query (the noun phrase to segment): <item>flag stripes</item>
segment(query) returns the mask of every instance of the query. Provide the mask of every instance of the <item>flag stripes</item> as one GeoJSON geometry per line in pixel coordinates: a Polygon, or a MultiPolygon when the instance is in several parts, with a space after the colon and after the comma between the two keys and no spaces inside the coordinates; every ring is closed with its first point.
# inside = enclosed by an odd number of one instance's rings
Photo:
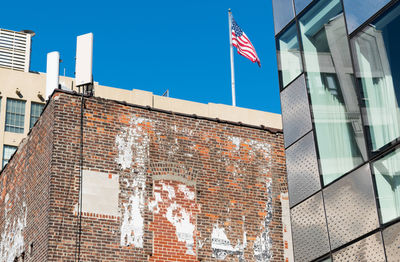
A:
{"type": "Polygon", "coordinates": [[[237,24],[236,21],[235,21],[232,16],[232,26],[231,30],[232,36],[232,45],[236,47],[239,54],[247,58],[253,62],[257,62],[260,67],[260,61],[258,57],[254,47],[251,42],[247,36],[237,24]]]}

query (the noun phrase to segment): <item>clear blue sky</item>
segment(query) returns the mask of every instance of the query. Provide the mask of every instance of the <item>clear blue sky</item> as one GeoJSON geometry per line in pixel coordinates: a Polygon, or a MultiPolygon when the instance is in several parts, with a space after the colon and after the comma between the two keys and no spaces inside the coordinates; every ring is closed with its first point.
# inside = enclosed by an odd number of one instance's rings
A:
{"type": "Polygon", "coordinates": [[[53,51],[59,51],[63,61],[60,66],[60,74],[66,68],[66,75],[73,77],[75,65],[74,61],[77,35],[94,32],[94,80],[104,85],[127,89],[140,89],[149,91],[159,95],[169,88],[171,97],[195,101],[205,103],[209,102],[231,104],[229,42],[228,20],[227,9],[231,8],[236,21],[252,41],[261,60],[261,69],[250,61],[235,52],[235,63],[237,106],[280,113],[279,90],[278,86],[271,0],[242,1],[236,0],[219,0],[191,1],[186,0],[164,1],[159,0],[155,1],[49,1],[5,1],[2,5],[1,28],[16,30],[30,29],[36,32],[33,42],[31,61],[31,70],[45,72],[46,68],[46,53],[53,51]]]}

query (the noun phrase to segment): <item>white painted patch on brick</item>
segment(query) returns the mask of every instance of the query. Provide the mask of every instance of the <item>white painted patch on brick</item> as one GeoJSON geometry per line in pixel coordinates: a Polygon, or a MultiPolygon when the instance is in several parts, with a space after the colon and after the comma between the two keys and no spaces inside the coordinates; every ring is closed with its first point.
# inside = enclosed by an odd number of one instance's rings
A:
{"type": "Polygon", "coordinates": [[[195,225],[191,223],[190,218],[191,220],[191,213],[186,211],[182,206],[174,202],[167,208],[166,217],[169,222],[174,225],[176,230],[176,234],[178,238],[178,241],[186,243],[186,254],[195,255],[194,250],[194,235],[195,225]]]}
{"type": "Polygon", "coordinates": [[[281,201],[282,215],[282,227],[284,246],[285,246],[284,251],[284,260],[290,262],[294,261],[294,257],[292,245],[292,236],[291,229],[290,214],[289,201],[288,194],[287,192],[285,193],[281,193],[281,198],[280,196],[281,201]],[[287,246],[288,248],[285,247],[287,246]]]}
{"type": "Polygon", "coordinates": [[[149,210],[154,213],[158,214],[160,210],[160,209],[158,205],[158,204],[162,202],[162,198],[160,193],[159,192],[155,192],[154,195],[155,200],[150,202],[149,201],[148,207],[149,205],[149,210]]]}
{"type": "Polygon", "coordinates": [[[6,207],[4,214],[4,227],[3,231],[1,235],[0,254],[0,262],[13,262],[15,258],[20,256],[24,250],[24,234],[23,232],[26,227],[27,217],[27,208],[25,202],[23,202],[22,207],[16,217],[11,218],[9,213],[10,209],[7,203],[9,199],[8,193],[5,198],[6,207]]]}
{"type": "Polygon", "coordinates": [[[124,215],[121,227],[121,246],[128,246],[132,244],[136,247],[143,248],[144,223],[144,218],[143,220],[142,212],[144,204],[144,199],[143,192],[139,192],[139,190],[136,190],[134,195],[129,198],[129,203],[123,205],[123,211],[124,215]]]}
{"type": "Polygon", "coordinates": [[[241,138],[237,137],[234,137],[232,136],[227,138],[234,144],[236,148],[234,149],[239,150],[240,148],[241,138]]]}
{"type": "Polygon", "coordinates": [[[149,159],[149,154],[150,138],[148,132],[143,126],[153,122],[152,120],[133,116],[130,121],[130,127],[124,127],[116,137],[115,142],[118,149],[118,154],[116,161],[120,166],[122,170],[130,169],[130,173],[132,177],[132,183],[127,185],[133,192],[128,195],[128,203],[123,203],[121,210],[122,219],[120,228],[121,234],[121,246],[126,246],[133,245],[139,248],[143,248],[144,222],[143,215],[144,217],[146,190],[146,171],[149,159]]]}
{"type": "Polygon", "coordinates": [[[132,167],[133,160],[139,166],[144,167],[148,154],[148,150],[146,150],[146,144],[141,145],[138,141],[141,135],[145,133],[139,125],[146,122],[151,122],[151,120],[139,117],[132,117],[130,123],[130,127],[123,127],[122,132],[116,136],[115,142],[117,146],[118,150],[118,155],[116,159],[116,162],[121,165],[121,169],[124,170],[132,167]]]}
{"type": "Polygon", "coordinates": [[[254,251],[254,255],[255,261],[260,262],[267,262],[271,261],[272,257],[273,257],[272,248],[273,241],[270,235],[269,225],[271,224],[273,216],[272,197],[272,180],[268,179],[266,183],[267,191],[267,195],[266,212],[267,214],[263,222],[263,230],[260,234],[256,239],[253,246],[254,251]]]}
{"type": "Polygon", "coordinates": [[[234,248],[227,236],[224,227],[219,227],[217,224],[213,226],[213,230],[211,236],[211,246],[213,254],[211,255],[218,260],[225,260],[228,255],[233,255],[237,256],[240,262],[244,261],[244,251],[247,246],[247,235],[246,231],[243,231],[243,238],[242,243],[238,238],[237,243],[234,248]]]}
{"type": "Polygon", "coordinates": [[[184,193],[185,197],[185,199],[192,200],[194,200],[195,196],[195,193],[191,191],[190,190],[186,185],[182,184],[180,184],[178,188],[179,191],[183,193],[184,193]]]}
{"type": "Polygon", "coordinates": [[[234,249],[231,244],[225,232],[225,229],[216,225],[214,225],[211,237],[211,247],[213,251],[213,257],[214,257],[218,260],[224,260],[228,255],[233,253],[234,249]]]}
{"type": "Polygon", "coordinates": [[[175,191],[173,187],[174,186],[167,185],[163,183],[161,183],[162,187],[162,190],[168,192],[168,196],[171,201],[174,197],[175,199],[175,191]]]}

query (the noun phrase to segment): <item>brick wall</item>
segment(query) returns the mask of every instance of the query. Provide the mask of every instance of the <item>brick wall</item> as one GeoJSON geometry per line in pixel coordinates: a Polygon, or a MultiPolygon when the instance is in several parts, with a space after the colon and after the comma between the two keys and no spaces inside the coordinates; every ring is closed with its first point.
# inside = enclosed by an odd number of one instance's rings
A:
{"type": "Polygon", "coordinates": [[[31,131],[29,136],[23,140],[18,149],[8,164],[1,173],[0,180],[1,199],[0,200],[0,230],[1,234],[0,251],[0,261],[12,261],[16,258],[20,259],[29,257],[29,261],[46,261],[47,255],[49,215],[50,198],[49,197],[51,169],[52,144],[53,138],[52,134],[54,117],[53,112],[53,104],[49,104],[39,120],[31,131]]]}
{"type": "MultiPolygon", "coordinates": [[[[26,202],[27,209],[12,207],[13,215],[17,217],[27,212],[27,224],[21,228],[23,250],[27,251],[31,242],[43,245],[43,254],[50,261],[74,261],[79,253],[81,261],[285,261],[281,201],[286,201],[286,187],[283,141],[283,133],[163,112],[122,104],[114,101],[97,98],[86,98],[83,113],[83,166],[80,161],[81,133],[81,97],[72,94],[57,92],[31,135],[31,141],[46,136],[47,147],[39,148],[43,143],[33,143],[32,150],[46,151],[47,159],[34,153],[26,165],[43,168],[32,173],[16,167],[28,161],[24,154],[29,143],[19,149],[0,178],[6,177],[9,169],[15,180],[22,180],[26,177],[43,177],[41,182],[37,181],[24,190],[31,196],[39,194],[41,198],[30,200],[43,203],[40,219],[31,213],[30,201],[26,202]],[[29,229],[34,219],[45,225],[34,232],[29,229]],[[82,198],[79,202],[79,189],[82,181],[82,198]],[[48,170],[46,174],[39,170],[48,170]]],[[[25,261],[41,261],[37,247],[37,257],[25,255],[25,261]]],[[[4,195],[0,217],[11,216],[4,205],[4,195]]],[[[12,181],[2,183],[23,189],[22,184],[12,181]]],[[[1,196],[14,191],[9,187],[3,187],[1,196]]],[[[2,222],[0,230],[7,230],[2,222]]]]}

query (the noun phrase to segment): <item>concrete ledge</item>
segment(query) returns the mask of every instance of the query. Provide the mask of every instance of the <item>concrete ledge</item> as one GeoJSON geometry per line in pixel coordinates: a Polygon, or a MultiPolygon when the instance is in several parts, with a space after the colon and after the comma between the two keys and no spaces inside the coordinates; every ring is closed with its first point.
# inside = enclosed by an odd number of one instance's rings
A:
{"type": "Polygon", "coordinates": [[[262,111],[249,109],[227,105],[211,103],[207,104],[155,95],[151,92],[134,89],[130,91],[130,90],[119,89],[105,86],[95,86],[95,95],[103,98],[121,101],[142,106],[149,106],[153,108],[185,114],[192,115],[194,114],[202,117],[213,118],[217,118],[225,121],[238,122],[249,125],[259,126],[264,125],[262,126],[282,130],[282,124],[281,115],[262,111]]]}
{"type": "Polygon", "coordinates": [[[176,112],[187,114],[195,114],[201,116],[208,116],[208,106],[209,105],[200,103],[173,98],[158,96],[154,95],[154,102],[153,107],[155,108],[176,112]]]}

